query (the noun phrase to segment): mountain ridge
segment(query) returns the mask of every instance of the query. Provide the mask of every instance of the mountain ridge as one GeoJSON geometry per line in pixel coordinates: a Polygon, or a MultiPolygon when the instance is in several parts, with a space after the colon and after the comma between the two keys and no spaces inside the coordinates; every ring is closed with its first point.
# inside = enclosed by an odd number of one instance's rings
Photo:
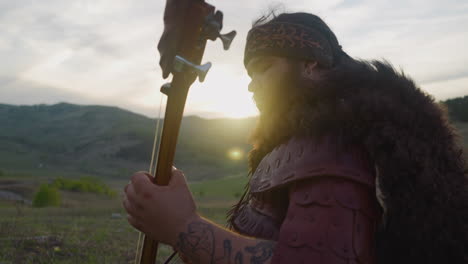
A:
{"type": "MultiPolygon", "coordinates": [[[[99,106],[82,106],[65,103],[50,105],[16,106],[0,104],[0,146],[0,169],[5,171],[29,174],[43,172],[48,175],[52,172],[70,174],[93,174],[112,177],[128,177],[128,173],[138,170],[147,170],[153,143],[156,120],[115,107],[99,106]]],[[[233,147],[241,148],[245,153],[249,149],[245,134],[256,122],[253,118],[236,121],[239,127],[219,126],[221,122],[234,123],[223,119],[210,120],[194,116],[183,117],[176,156],[176,165],[189,170],[193,179],[198,180],[211,177],[208,173],[238,173],[245,170],[245,162],[228,160],[226,151],[233,147]],[[223,140],[212,141],[224,134],[223,140]],[[197,172],[197,167],[204,172],[197,172]]]]}
{"type": "MultiPolygon", "coordinates": [[[[78,105],[67,103],[60,103],[52,105],[19,106],[0,104],[0,170],[10,173],[31,175],[72,177],[86,175],[93,175],[104,177],[126,178],[135,171],[148,169],[153,143],[156,120],[118,107],[94,105],[78,105]]],[[[251,147],[248,143],[248,135],[255,125],[257,117],[241,118],[223,118],[207,119],[197,116],[185,116],[182,121],[174,165],[184,170],[190,179],[196,181],[233,175],[246,174],[247,168],[246,156],[251,147]],[[230,159],[228,153],[233,150],[240,152],[240,159],[230,159]]],[[[468,96],[442,102],[448,107],[451,118],[463,137],[465,149],[468,144],[468,122],[464,122],[468,112],[468,96]]]]}

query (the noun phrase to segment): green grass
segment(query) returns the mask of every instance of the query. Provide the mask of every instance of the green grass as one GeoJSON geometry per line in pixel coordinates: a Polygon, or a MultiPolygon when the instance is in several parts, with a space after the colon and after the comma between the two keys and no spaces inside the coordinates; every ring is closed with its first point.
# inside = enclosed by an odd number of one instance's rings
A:
{"type": "Polygon", "coordinates": [[[5,238],[0,241],[0,263],[126,263],[132,256],[132,249],[131,245],[137,238],[136,232],[126,222],[125,218],[111,219],[109,210],[100,210],[85,208],[80,209],[60,208],[51,208],[39,209],[24,208],[12,211],[7,209],[2,209],[2,217],[0,221],[0,237],[5,238]]]}
{"type": "Polygon", "coordinates": [[[195,183],[190,184],[190,188],[193,194],[199,198],[208,197],[211,199],[226,200],[238,199],[241,194],[243,193],[244,187],[247,181],[247,177],[242,174],[236,176],[223,178],[215,180],[206,181],[195,183]]]}
{"type": "MultiPolygon", "coordinates": [[[[108,197],[97,194],[61,191],[62,199],[62,206],[58,208],[34,208],[24,205],[0,201],[0,263],[113,263],[133,263],[139,233],[127,223],[126,214],[121,205],[121,200],[120,196],[124,183],[120,181],[108,183],[119,193],[118,197],[108,197]],[[116,213],[120,214],[119,219],[111,216],[116,213]]],[[[230,206],[237,200],[236,195],[243,190],[246,178],[237,176],[212,181],[193,183],[190,187],[197,202],[199,213],[203,216],[223,226],[226,222],[226,213],[230,206]]],[[[158,264],[173,251],[167,247],[160,247],[158,264]]]]}

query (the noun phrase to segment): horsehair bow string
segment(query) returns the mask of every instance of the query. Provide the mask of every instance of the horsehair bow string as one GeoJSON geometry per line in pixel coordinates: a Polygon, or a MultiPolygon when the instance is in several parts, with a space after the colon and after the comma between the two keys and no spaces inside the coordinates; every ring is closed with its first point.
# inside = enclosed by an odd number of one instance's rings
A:
{"type": "MultiPolygon", "coordinates": [[[[222,35],[220,31],[222,27],[222,12],[218,11],[215,12],[215,7],[207,3],[203,0],[190,0],[189,6],[185,9],[184,13],[178,12],[167,13],[168,5],[172,1],[167,1],[165,16],[169,14],[176,17],[169,18],[176,22],[177,28],[170,29],[180,34],[175,44],[165,48],[175,49],[175,52],[170,59],[172,63],[168,64],[161,63],[164,78],[168,76],[167,72],[171,72],[173,77],[171,82],[164,84],[161,88],[161,92],[167,96],[167,101],[161,138],[158,145],[158,151],[153,151],[152,161],[156,152],[157,158],[156,168],[154,174],[153,183],[159,185],[168,185],[170,178],[175,154],[175,150],[185,104],[189,88],[198,76],[200,82],[203,82],[207,73],[211,66],[209,62],[203,65],[200,65],[205,49],[206,43],[208,39],[213,40],[220,38],[223,44],[225,50],[229,49],[230,45],[236,34],[235,31],[222,35]]],[[[146,264],[152,264],[156,263],[158,243],[145,236],[138,241],[136,259],[135,263],[146,264]]],[[[150,164],[150,173],[154,165],[150,164]]],[[[155,136],[159,133],[156,131],[155,136]]]]}

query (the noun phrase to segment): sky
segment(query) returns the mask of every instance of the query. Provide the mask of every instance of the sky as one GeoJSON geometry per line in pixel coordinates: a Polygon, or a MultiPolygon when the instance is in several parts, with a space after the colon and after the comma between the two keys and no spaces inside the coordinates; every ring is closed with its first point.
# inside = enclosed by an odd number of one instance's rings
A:
{"type": "MultiPolygon", "coordinates": [[[[161,100],[164,105],[164,98],[159,91],[160,86],[169,81],[162,79],[158,63],[159,57],[156,46],[163,29],[162,17],[165,4],[164,0],[40,0],[0,0],[0,96],[0,103],[20,105],[49,104],[64,102],[87,105],[93,104],[116,106],[152,117],[158,116],[161,100]]],[[[302,11],[317,14],[332,28],[346,52],[355,58],[366,59],[385,59],[414,79],[419,87],[439,100],[468,95],[468,53],[465,49],[468,45],[468,0],[395,0],[391,1],[369,0],[290,0],[281,2],[262,0],[209,0],[208,2],[224,13],[224,33],[234,29],[239,33],[229,51],[223,51],[220,40],[208,43],[203,62],[211,61],[213,65],[204,83],[196,83],[191,87],[185,109],[185,115],[197,115],[208,118],[223,117],[239,118],[258,114],[247,87],[249,80],[242,63],[245,38],[253,20],[274,7],[279,6],[289,12],[302,11]]]]}

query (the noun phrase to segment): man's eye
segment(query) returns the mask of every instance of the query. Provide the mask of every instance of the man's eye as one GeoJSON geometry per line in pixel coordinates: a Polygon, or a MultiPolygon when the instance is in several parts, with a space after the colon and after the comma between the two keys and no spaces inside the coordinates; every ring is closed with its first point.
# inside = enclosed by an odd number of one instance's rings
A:
{"type": "Polygon", "coordinates": [[[251,76],[256,73],[259,74],[264,72],[270,68],[273,64],[273,63],[271,60],[267,59],[261,59],[263,60],[259,60],[252,63],[248,71],[249,76],[251,76]]]}
{"type": "Polygon", "coordinates": [[[262,73],[266,71],[267,69],[271,67],[272,63],[266,62],[264,63],[262,63],[257,66],[255,70],[258,73],[262,73]]]}

